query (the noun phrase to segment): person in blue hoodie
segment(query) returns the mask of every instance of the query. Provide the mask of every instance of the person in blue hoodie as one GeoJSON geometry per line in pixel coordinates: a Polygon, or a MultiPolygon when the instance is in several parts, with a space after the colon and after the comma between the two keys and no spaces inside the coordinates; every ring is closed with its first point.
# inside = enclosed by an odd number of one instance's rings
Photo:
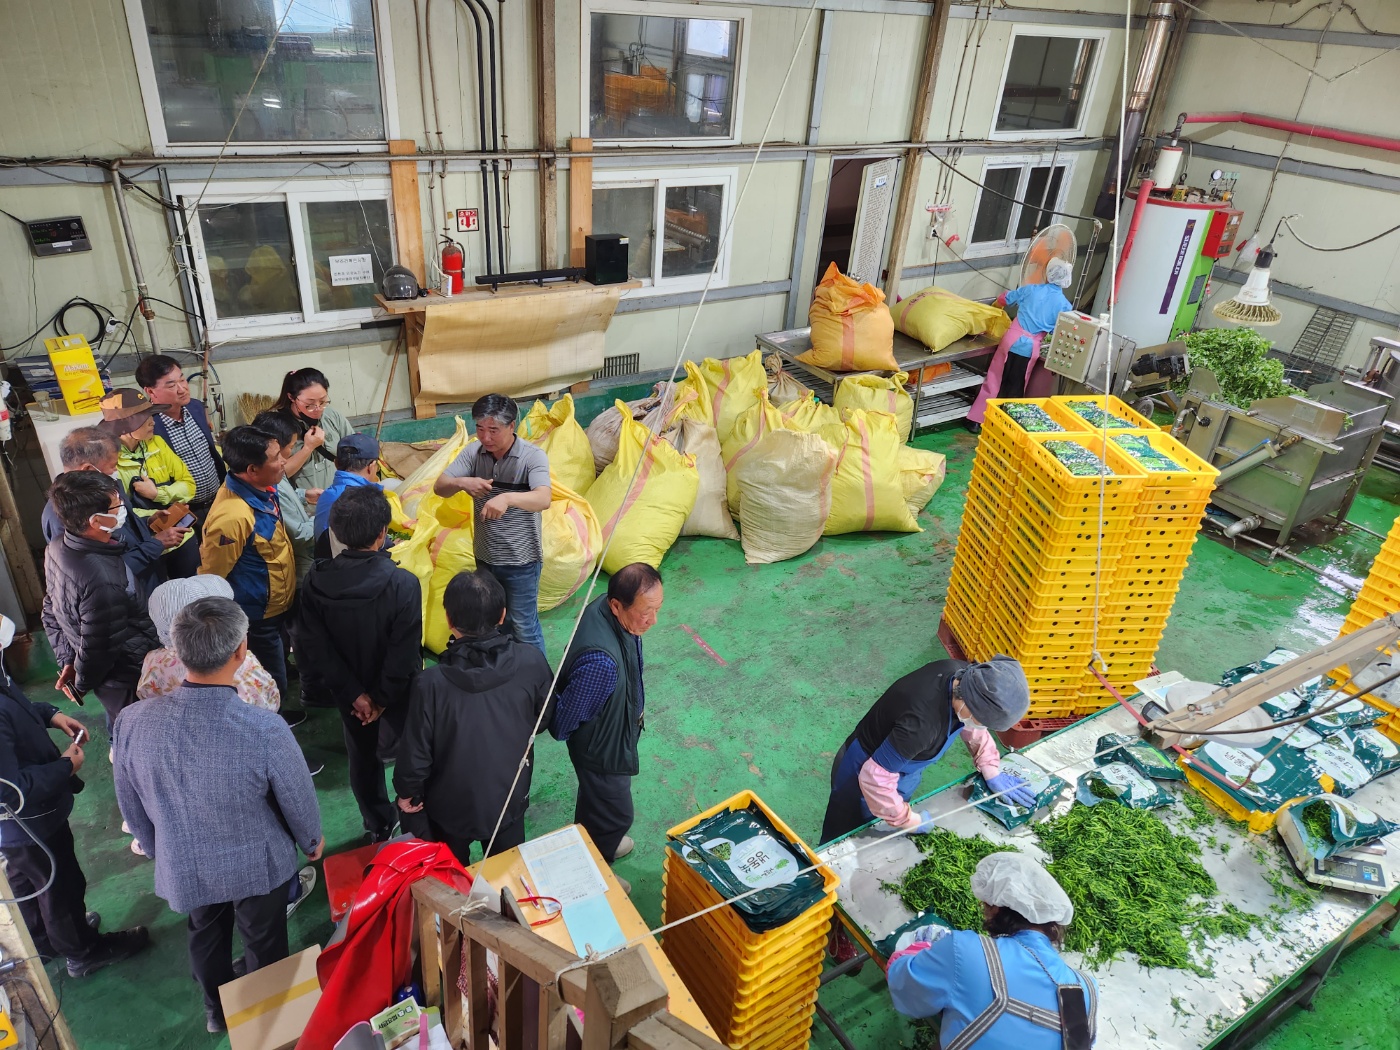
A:
{"type": "MultiPolygon", "coordinates": [[[[333,481],[319,496],[316,503],[314,532],[318,543],[325,544],[321,537],[329,530],[331,509],[342,493],[354,488],[372,486],[379,487],[379,463],[380,447],[378,441],[368,434],[352,433],[341,439],[336,452],[336,471],[333,481]]],[[[327,547],[319,556],[329,556],[331,551],[327,547]]]]}

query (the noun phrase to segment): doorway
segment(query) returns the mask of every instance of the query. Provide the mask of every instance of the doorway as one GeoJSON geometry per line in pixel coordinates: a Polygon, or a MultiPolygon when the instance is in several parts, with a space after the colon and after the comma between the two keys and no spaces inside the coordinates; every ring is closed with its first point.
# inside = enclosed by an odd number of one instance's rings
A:
{"type": "Polygon", "coordinates": [[[843,273],[858,281],[879,284],[883,281],[885,257],[899,161],[895,158],[833,158],[816,275],[818,282],[833,261],[843,273]]]}

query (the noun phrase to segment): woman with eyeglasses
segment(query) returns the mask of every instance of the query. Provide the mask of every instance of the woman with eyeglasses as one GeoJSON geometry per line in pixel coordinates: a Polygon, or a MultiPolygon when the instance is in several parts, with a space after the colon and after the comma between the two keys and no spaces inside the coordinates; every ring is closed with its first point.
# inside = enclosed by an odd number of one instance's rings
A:
{"type": "Polygon", "coordinates": [[[336,473],[335,459],[339,441],[354,430],[348,420],[329,401],[329,381],[321,371],[311,366],[288,372],[284,379],[280,395],[273,409],[293,424],[299,439],[294,451],[285,461],[286,475],[297,489],[306,491],[310,499],[331,484],[336,473]]]}

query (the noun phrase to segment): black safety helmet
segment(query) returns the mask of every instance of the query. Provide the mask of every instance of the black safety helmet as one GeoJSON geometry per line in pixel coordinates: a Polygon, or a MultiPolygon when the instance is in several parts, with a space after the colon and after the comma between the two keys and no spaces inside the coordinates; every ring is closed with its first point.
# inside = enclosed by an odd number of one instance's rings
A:
{"type": "Polygon", "coordinates": [[[381,288],[384,298],[390,300],[415,300],[420,294],[420,288],[417,278],[407,267],[396,265],[386,270],[382,281],[381,288]]]}

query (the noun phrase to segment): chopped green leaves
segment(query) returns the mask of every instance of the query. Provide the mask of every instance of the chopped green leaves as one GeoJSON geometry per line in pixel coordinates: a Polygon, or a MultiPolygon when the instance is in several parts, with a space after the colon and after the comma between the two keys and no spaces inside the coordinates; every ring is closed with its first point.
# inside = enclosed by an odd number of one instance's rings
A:
{"type": "Polygon", "coordinates": [[[911,836],[925,858],[908,870],[897,883],[886,883],[884,889],[897,893],[907,909],[918,915],[932,913],[956,929],[981,929],[983,924],[981,904],[971,895],[970,880],[977,863],[991,853],[1014,851],[1014,847],[994,843],[982,837],[964,838],[946,830],[938,829],[931,833],[911,836]]]}
{"type": "Polygon", "coordinates": [[[1125,419],[1107,411],[1102,407],[1089,400],[1071,401],[1067,403],[1068,407],[1096,429],[1133,429],[1139,425],[1135,422],[1125,419]]]}
{"type": "MultiPolygon", "coordinates": [[[[1209,328],[1189,334],[1185,337],[1192,368],[1207,367],[1214,373],[1220,386],[1222,399],[1239,407],[1247,407],[1257,399],[1289,395],[1298,392],[1285,381],[1283,362],[1266,356],[1272,344],[1253,330],[1246,328],[1209,328]]],[[[1184,391],[1190,381],[1183,381],[1177,388],[1184,391]]]]}
{"type": "Polygon", "coordinates": [[[1168,456],[1153,447],[1147,437],[1140,435],[1115,435],[1112,440],[1118,445],[1143,468],[1151,472],[1183,472],[1183,467],[1168,456]]]}
{"type": "Polygon", "coordinates": [[[1100,457],[1077,442],[1066,440],[1052,440],[1044,442],[1044,446],[1069,473],[1075,477],[1114,476],[1114,471],[1106,465],[1100,457]]]}
{"type": "Polygon", "coordinates": [[[1034,404],[1012,402],[1000,404],[1000,409],[1027,432],[1060,432],[1065,429],[1053,419],[1041,408],[1034,404]]]}

